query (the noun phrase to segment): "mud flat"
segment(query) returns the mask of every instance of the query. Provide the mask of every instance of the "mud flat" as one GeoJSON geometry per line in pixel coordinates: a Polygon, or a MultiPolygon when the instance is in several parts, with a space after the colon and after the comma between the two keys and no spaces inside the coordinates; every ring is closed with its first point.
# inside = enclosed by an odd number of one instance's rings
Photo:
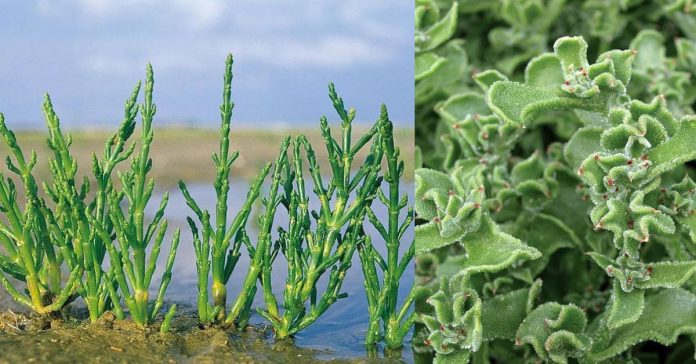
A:
{"type": "Polygon", "coordinates": [[[330,353],[317,350],[298,348],[291,340],[275,341],[269,328],[263,325],[249,326],[242,331],[224,330],[217,328],[199,328],[193,310],[189,309],[178,314],[172,321],[170,334],[159,334],[156,326],[150,329],[142,329],[129,320],[115,320],[111,314],[105,314],[97,323],[89,324],[73,315],[53,319],[28,316],[8,310],[0,313],[0,363],[68,363],[83,362],[106,363],[147,362],[180,363],[287,363],[291,361],[305,363],[323,363],[327,362],[342,363],[403,363],[401,358],[391,358],[331,359],[330,353]]]}

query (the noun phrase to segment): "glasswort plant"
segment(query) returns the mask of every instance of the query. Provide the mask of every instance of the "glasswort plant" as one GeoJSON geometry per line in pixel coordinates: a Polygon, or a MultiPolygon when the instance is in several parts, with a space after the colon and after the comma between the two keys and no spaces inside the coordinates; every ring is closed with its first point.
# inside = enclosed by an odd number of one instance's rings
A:
{"type": "Polygon", "coordinates": [[[409,206],[407,194],[400,196],[400,184],[404,169],[404,163],[400,158],[399,148],[394,145],[393,125],[388,115],[386,108],[383,104],[379,124],[378,142],[381,144],[386,162],[386,170],[383,177],[387,185],[387,195],[381,187],[377,191],[378,200],[387,208],[388,218],[386,225],[382,223],[370,207],[366,211],[369,220],[386,244],[387,252],[386,260],[375,248],[371,236],[366,236],[362,244],[357,245],[362,267],[370,317],[365,343],[368,348],[374,346],[382,337],[389,348],[398,348],[402,346],[404,338],[412,327],[416,314],[410,310],[415,297],[415,286],[411,288],[400,308],[398,308],[399,284],[404,273],[414,256],[415,248],[413,240],[399,260],[399,251],[404,235],[413,222],[413,209],[409,206]],[[400,222],[400,213],[407,208],[406,218],[400,222]],[[382,272],[383,282],[379,282],[378,267],[382,272]]]}
{"type": "MultiPolygon", "coordinates": [[[[321,118],[321,130],[328,153],[331,172],[328,184],[324,183],[314,151],[305,137],[301,136],[295,140],[292,164],[289,158],[279,159],[284,170],[282,184],[284,191],[281,197],[274,196],[274,189],[265,201],[266,207],[281,203],[288,211],[289,223],[287,230],[279,229],[279,239],[267,256],[261,280],[267,309],[258,311],[270,321],[274,328],[276,337],[281,338],[293,335],[311,324],[337,300],[347,295],[339,292],[356,248],[366,238],[361,234],[362,225],[368,206],[375,197],[382,178],[379,174],[383,146],[378,142],[372,143],[369,154],[353,177],[351,169],[354,158],[378,132],[378,124],[352,144],[352,125],[355,115],[355,109],[346,110],[342,99],[336,94],[334,86],[330,84],[329,95],[338,114],[342,119],[341,142],[333,138],[326,117],[321,118]],[[273,262],[278,255],[280,250],[289,264],[282,303],[283,311],[279,310],[277,299],[272,291],[271,276],[273,262]],[[319,210],[310,211],[303,170],[301,149],[305,151],[313,186],[313,191],[320,203],[319,210]],[[330,272],[326,289],[320,294],[318,284],[320,279],[326,272],[330,272]]],[[[269,225],[268,216],[259,222],[269,225]]],[[[265,227],[264,234],[270,234],[270,225],[265,227]]]]}
{"type": "MultiPolygon", "coordinates": [[[[371,347],[383,338],[391,349],[400,347],[415,318],[410,311],[416,292],[411,290],[399,309],[398,285],[415,252],[412,243],[399,259],[401,242],[414,217],[409,207],[404,218],[400,217],[408,205],[408,196],[400,196],[400,182],[405,167],[394,141],[393,126],[383,105],[379,118],[369,130],[353,140],[354,109],[347,110],[331,83],[328,94],[341,120],[340,138],[333,138],[326,116],[320,119],[321,134],[328,154],[329,175],[322,175],[315,150],[305,136],[284,138],[275,162],[266,164],[250,186],[241,208],[234,215],[229,212],[230,172],[239,152],[230,152],[230,134],[232,111],[231,90],[233,58],[228,54],[224,75],[219,149],[212,157],[216,170],[214,186],[217,198],[214,215],[194,201],[185,183],[179,181],[179,188],[196,218],[189,217],[198,275],[198,314],[201,324],[246,327],[259,284],[262,290],[265,307],[257,311],[272,324],[277,338],[287,338],[310,326],[338,300],[348,296],[340,291],[355,254],[359,250],[365,281],[370,319],[366,344],[371,347]],[[239,293],[227,308],[227,283],[244,251],[251,257],[239,293]],[[274,263],[281,255],[287,263],[287,274],[281,297],[274,294],[272,283],[274,263]],[[270,173],[270,185],[260,207],[257,234],[248,234],[250,211],[270,173]],[[368,219],[385,242],[387,257],[379,254],[365,228],[368,219]],[[379,221],[370,206],[377,197],[390,215],[385,223],[379,221]],[[289,224],[283,228],[277,221],[287,218],[289,224]],[[355,167],[355,158],[365,159],[355,167]]],[[[50,98],[46,95],[43,107],[48,132],[50,182],[42,183],[47,200],[40,194],[33,172],[38,156],[33,150],[28,159],[0,113],[0,133],[10,151],[6,164],[15,177],[0,176],[0,282],[15,300],[41,314],[55,313],[79,297],[84,301],[91,321],[95,322],[107,311],[113,311],[117,319],[123,319],[127,311],[138,326],[150,326],[162,309],[180,238],[179,228],[174,233],[155,300],[150,299],[150,289],[169,224],[163,215],[169,198],[165,192],[151,220],[145,214],[156,184],[149,175],[152,168],[150,151],[154,136],[152,124],[156,109],[153,99],[154,77],[151,65],[147,65],[143,102],[139,105],[140,81],[125,103],[124,118],[118,130],[107,139],[101,158],[92,153],[93,184],[86,176],[80,182],[76,157],[71,154],[72,136],[63,132],[50,98]],[[135,131],[137,113],[141,116],[139,142],[128,143],[135,131]],[[21,179],[25,203],[22,209],[15,182],[21,179]],[[130,159],[129,169],[117,170],[117,166],[130,159]],[[25,283],[24,291],[15,285],[13,278],[25,283]],[[71,272],[66,280],[63,270],[71,272]]],[[[168,333],[176,308],[174,304],[164,316],[160,331],[168,333]]]]}
{"type": "MultiPolygon", "coordinates": [[[[180,229],[175,231],[156,300],[150,303],[149,290],[155,270],[156,264],[168,225],[163,216],[168,200],[168,193],[164,194],[159,206],[152,220],[146,224],[145,219],[145,209],[154,191],[154,179],[148,179],[148,173],[152,167],[152,161],[149,156],[150,147],[154,136],[152,121],[157,108],[152,101],[154,81],[152,67],[148,64],[144,89],[144,103],[140,105],[141,120],[140,151],[131,161],[130,170],[118,174],[123,187],[121,194],[113,191],[108,195],[109,215],[117,241],[111,239],[103,224],[92,218],[91,223],[106,243],[115,278],[124,301],[134,321],[142,326],[152,323],[163,305],[164,295],[171,278],[171,273],[180,237],[180,229]],[[126,213],[121,209],[121,203],[125,195],[128,205],[126,213]],[[146,250],[152,244],[149,261],[146,257],[146,250]]],[[[166,330],[168,322],[161,326],[166,330]]],[[[172,315],[168,313],[167,318],[171,319],[172,315]]],[[[169,311],[176,310],[173,305],[169,311]]]]}
{"type": "MultiPolygon", "coordinates": [[[[230,53],[227,57],[224,77],[223,102],[220,107],[221,117],[219,153],[213,155],[213,161],[217,170],[214,185],[217,198],[214,227],[210,221],[210,213],[206,210],[202,210],[191,196],[184,182],[180,181],[179,185],[188,205],[195,214],[201,227],[200,233],[195,222],[189,217],[188,222],[192,230],[197,271],[199,276],[198,287],[198,313],[200,322],[206,324],[223,322],[226,316],[227,284],[241,254],[240,249],[246,238],[244,229],[253,205],[259,194],[261,186],[270,169],[270,165],[266,166],[252,184],[248,192],[243,206],[228,226],[228,195],[230,188],[230,169],[239,155],[236,151],[230,154],[230,127],[233,105],[231,101],[231,89],[233,58],[230,53]],[[210,304],[208,290],[212,266],[212,287],[213,305],[210,304]]],[[[241,291],[233,310],[231,321],[237,320],[244,326],[249,315],[249,308],[255,295],[256,285],[241,291]]]]}
{"type": "Polygon", "coordinates": [[[44,191],[54,204],[54,208],[49,207],[40,195],[31,171],[37,160],[34,151],[29,163],[25,162],[24,155],[13,132],[9,130],[0,115],[0,132],[17,162],[7,160],[9,169],[19,175],[25,187],[25,214],[19,209],[15,184],[12,179],[3,177],[0,183],[0,199],[8,224],[2,227],[2,240],[6,255],[0,255],[0,269],[15,278],[27,284],[28,299],[12,286],[5,276],[0,274],[2,283],[17,301],[30,307],[38,313],[54,312],[59,310],[78,295],[83,298],[89,313],[90,320],[94,323],[107,309],[112,309],[120,319],[124,315],[118,303],[112,271],[104,272],[102,266],[106,251],[104,239],[91,228],[90,218],[106,223],[106,229],[113,230],[108,221],[106,195],[113,190],[111,175],[116,165],[131,156],[134,145],[126,150],[125,145],[133,131],[137,112],[136,101],[140,87],[139,83],[125,105],[125,116],[118,131],[109,138],[104,148],[104,158],[101,162],[93,154],[93,172],[98,184],[94,196],[89,196],[90,186],[86,177],[79,188],[76,182],[77,165],[69,150],[72,143],[70,135],[65,136],[61,130],[59,119],[53,108],[50,97],[46,95],[43,106],[43,110],[49,131],[48,146],[54,154],[49,166],[53,180],[52,184],[43,183],[44,191]],[[60,292],[61,268],[63,262],[72,273],[66,286],[60,292]]]}
{"type": "Polygon", "coordinates": [[[36,152],[32,151],[29,162],[18,144],[15,134],[8,129],[4,121],[4,116],[0,113],[0,131],[15,160],[8,156],[6,162],[9,170],[18,176],[23,184],[26,202],[23,212],[19,205],[16,185],[12,179],[0,174],[0,196],[1,210],[8,222],[0,224],[0,238],[6,255],[0,254],[0,282],[15,300],[41,314],[45,314],[60,311],[73,297],[84,269],[80,264],[73,268],[67,283],[62,286],[61,257],[56,248],[57,242],[51,239],[51,231],[45,214],[47,209],[44,201],[40,196],[32,171],[37,162],[36,152]],[[26,283],[26,294],[22,294],[6,277],[5,273],[26,283]]]}
{"type": "Polygon", "coordinates": [[[85,273],[84,279],[80,280],[78,292],[85,302],[92,322],[96,321],[107,309],[112,309],[118,318],[123,318],[123,313],[118,303],[116,292],[116,283],[113,278],[113,270],[104,273],[102,266],[105,257],[107,240],[90,226],[90,219],[95,219],[105,226],[111,236],[112,226],[109,222],[106,200],[107,194],[114,190],[111,175],[116,165],[128,158],[134,150],[134,145],[126,149],[125,144],[133,133],[137,111],[137,98],[140,88],[139,83],[125,103],[125,116],[119,130],[108,139],[105,146],[103,160],[99,161],[94,153],[92,156],[94,176],[96,180],[96,190],[91,202],[88,199],[90,185],[86,176],[79,191],[76,182],[77,163],[70,153],[69,148],[73,141],[69,134],[66,138],[60,128],[59,120],[47,94],[44,106],[44,111],[49,131],[48,145],[54,156],[49,165],[54,180],[51,186],[45,184],[44,188],[56,206],[54,213],[46,213],[46,219],[50,222],[52,240],[54,239],[68,268],[82,267],[85,273]]]}

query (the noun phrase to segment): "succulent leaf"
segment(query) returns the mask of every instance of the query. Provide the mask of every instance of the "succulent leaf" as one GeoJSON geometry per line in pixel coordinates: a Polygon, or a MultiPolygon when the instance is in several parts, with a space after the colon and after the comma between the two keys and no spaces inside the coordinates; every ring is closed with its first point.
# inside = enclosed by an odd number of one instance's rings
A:
{"type": "Polygon", "coordinates": [[[440,283],[440,289],[425,301],[434,307],[434,316],[422,315],[421,319],[430,332],[426,344],[432,346],[438,355],[446,355],[461,351],[477,351],[482,341],[481,310],[481,301],[476,291],[467,288],[459,282],[442,277],[440,283]]]}
{"type": "Polygon", "coordinates": [[[644,309],[638,320],[618,328],[605,337],[597,333],[589,357],[596,361],[606,360],[619,354],[625,350],[638,343],[650,340],[665,345],[673,344],[677,339],[679,335],[696,333],[696,295],[679,288],[675,289],[668,289],[646,299],[644,309]]]}
{"type": "Polygon", "coordinates": [[[554,302],[550,302],[541,305],[532,311],[521,324],[516,334],[516,341],[517,345],[530,344],[541,359],[552,361],[556,363],[567,363],[567,358],[577,358],[582,356],[584,352],[590,349],[591,343],[590,337],[584,333],[587,323],[587,318],[581,309],[574,305],[564,305],[554,302]]]}
{"type": "Polygon", "coordinates": [[[473,274],[485,272],[495,272],[528,260],[534,260],[541,257],[541,253],[536,249],[525,244],[518,239],[501,231],[488,215],[483,215],[479,229],[464,236],[461,241],[465,254],[450,257],[446,263],[441,264],[438,268],[438,274],[466,279],[473,274]]]}
{"type": "Polygon", "coordinates": [[[483,340],[489,341],[499,339],[510,340],[514,340],[518,327],[533,308],[534,302],[538,297],[539,292],[541,288],[541,281],[537,280],[530,287],[513,291],[508,293],[497,295],[491,299],[485,300],[482,304],[481,319],[483,330],[483,340]]]}

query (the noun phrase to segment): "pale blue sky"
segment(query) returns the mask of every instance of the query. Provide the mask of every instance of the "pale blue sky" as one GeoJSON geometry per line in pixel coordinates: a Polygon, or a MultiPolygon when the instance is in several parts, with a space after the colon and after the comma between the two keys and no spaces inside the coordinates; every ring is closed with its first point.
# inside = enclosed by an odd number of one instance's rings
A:
{"type": "Polygon", "coordinates": [[[413,121],[413,3],[401,0],[347,0],[341,1],[297,0],[46,0],[21,1],[0,0],[0,108],[11,126],[39,127],[44,124],[40,110],[43,92],[49,91],[63,124],[70,126],[115,125],[122,117],[122,104],[137,80],[143,78],[146,61],[152,62],[155,72],[155,101],[158,105],[157,123],[197,123],[214,127],[219,120],[219,105],[225,54],[231,51],[235,57],[233,96],[236,105],[234,119],[241,124],[263,126],[313,124],[325,113],[335,120],[327,94],[327,83],[332,80],[348,104],[358,109],[358,121],[369,121],[377,118],[380,102],[386,102],[393,120],[409,126],[413,121]]]}

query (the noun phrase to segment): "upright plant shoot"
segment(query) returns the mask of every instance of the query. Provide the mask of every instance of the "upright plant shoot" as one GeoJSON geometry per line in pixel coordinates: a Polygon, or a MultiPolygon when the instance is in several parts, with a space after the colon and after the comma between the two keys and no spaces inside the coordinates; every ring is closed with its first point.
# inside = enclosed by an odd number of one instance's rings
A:
{"type": "Polygon", "coordinates": [[[155,181],[147,176],[153,165],[149,154],[154,135],[152,121],[156,111],[156,107],[152,100],[154,81],[152,67],[148,64],[144,92],[144,103],[140,105],[140,113],[142,118],[139,153],[132,159],[130,170],[119,174],[123,188],[121,194],[113,191],[108,195],[109,215],[117,239],[113,242],[101,223],[95,219],[91,219],[92,223],[107,244],[106,245],[119,289],[134,321],[138,324],[144,326],[152,323],[163,305],[164,295],[171,278],[171,273],[179,241],[180,230],[175,231],[164,272],[155,301],[149,301],[149,290],[167,228],[167,220],[163,218],[169,195],[165,193],[155,214],[150,222],[146,224],[145,211],[154,190],[155,181]],[[120,205],[124,195],[128,204],[125,214],[120,205]],[[152,243],[152,249],[147,260],[147,249],[152,243]]]}
{"type": "MultiPolygon", "coordinates": [[[[244,205],[228,225],[228,195],[230,188],[230,169],[239,155],[237,151],[230,153],[230,128],[233,105],[231,98],[231,90],[233,58],[231,54],[227,57],[224,77],[223,102],[220,107],[221,118],[219,151],[212,157],[216,170],[216,178],[214,183],[217,199],[215,213],[215,225],[211,223],[210,213],[200,207],[192,197],[183,181],[178,184],[188,204],[198,219],[199,229],[191,217],[187,219],[192,230],[198,280],[198,313],[201,323],[219,323],[225,320],[226,312],[227,290],[226,286],[241,255],[240,251],[245,237],[243,228],[246,224],[253,204],[259,194],[262,183],[269,172],[269,164],[264,168],[249,189],[244,205]],[[212,267],[212,304],[210,303],[208,289],[212,267]]],[[[248,307],[254,299],[255,286],[240,293],[239,297],[244,306],[248,307]]],[[[240,316],[244,322],[248,316],[248,309],[240,316]]]]}
{"type": "Polygon", "coordinates": [[[376,249],[371,238],[367,235],[364,242],[358,246],[364,277],[370,319],[365,344],[372,348],[382,337],[389,348],[398,348],[402,346],[404,338],[413,325],[415,313],[410,311],[415,295],[415,287],[412,288],[399,308],[399,285],[404,273],[414,256],[415,247],[413,240],[399,259],[401,243],[413,220],[413,212],[406,194],[400,196],[400,185],[404,170],[404,163],[400,158],[400,150],[394,145],[393,125],[383,105],[379,122],[379,142],[383,148],[386,161],[386,170],[383,176],[387,186],[387,193],[381,187],[377,191],[378,200],[386,207],[388,216],[386,224],[381,222],[370,206],[367,211],[368,218],[386,244],[387,255],[386,259],[376,249]],[[379,281],[378,268],[382,271],[383,282],[379,281]],[[406,216],[401,222],[400,215],[406,208],[406,216]]]}

